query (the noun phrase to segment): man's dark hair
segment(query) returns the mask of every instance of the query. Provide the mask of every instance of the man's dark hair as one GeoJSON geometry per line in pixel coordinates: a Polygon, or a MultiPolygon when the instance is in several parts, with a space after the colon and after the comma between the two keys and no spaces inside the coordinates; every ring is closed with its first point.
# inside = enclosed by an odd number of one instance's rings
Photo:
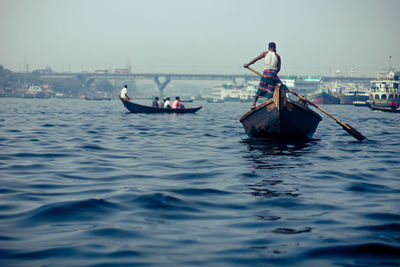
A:
{"type": "Polygon", "coordinates": [[[271,48],[276,49],[276,44],[274,42],[270,42],[268,45],[268,48],[271,48]]]}
{"type": "Polygon", "coordinates": [[[127,85],[124,85],[125,88],[127,88],[127,85]]]}

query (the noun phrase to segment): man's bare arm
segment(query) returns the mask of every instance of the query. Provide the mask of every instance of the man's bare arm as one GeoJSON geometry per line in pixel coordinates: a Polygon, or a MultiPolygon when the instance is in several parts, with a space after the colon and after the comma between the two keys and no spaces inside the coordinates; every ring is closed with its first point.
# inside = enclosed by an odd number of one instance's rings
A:
{"type": "Polygon", "coordinates": [[[266,57],[264,56],[268,53],[267,51],[260,54],[260,55],[252,60],[247,64],[244,64],[245,69],[246,68],[251,65],[253,64],[262,58],[266,57]]]}

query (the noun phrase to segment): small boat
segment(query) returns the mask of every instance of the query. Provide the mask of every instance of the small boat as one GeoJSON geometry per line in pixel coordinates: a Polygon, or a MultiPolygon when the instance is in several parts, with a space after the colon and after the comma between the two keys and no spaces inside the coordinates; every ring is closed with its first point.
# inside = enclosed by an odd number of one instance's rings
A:
{"type": "Polygon", "coordinates": [[[381,107],[374,106],[370,105],[369,108],[373,110],[376,110],[385,112],[400,113],[400,109],[396,109],[381,107]]]}
{"type": "Polygon", "coordinates": [[[203,107],[202,106],[191,108],[176,109],[168,108],[159,108],[142,105],[128,101],[125,101],[120,98],[123,104],[130,112],[135,113],[194,113],[201,109],[203,107]]]}
{"type": "Polygon", "coordinates": [[[283,139],[311,139],[318,126],[319,122],[322,120],[321,116],[309,108],[307,104],[303,101],[293,101],[287,98],[283,89],[275,91],[272,99],[270,99],[244,114],[240,119],[246,132],[249,137],[258,138],[283,139]]]}
{"type": "Polygon", "coordinates": [[[364,106],[366,107],[370,105],[370,104],[369,100],[365,101],[354,101],[351,103],[355,106],[360,107],[364,106]]]}
{"type": "Polygon", "coordinates": [[[225,102],[221,99],[212,98],[214,99],[212,99],[211,98],[207,99],[207,102],[210,103],[223,103],[225,102]]]}
{"type": "Polygon", "coordinates": [[[111,100],[111,97],[105,97],[107,96],[101,97],[93,97],[85,96],[84,99],[86,100],[95,101],[110,100],[111,100]]]}

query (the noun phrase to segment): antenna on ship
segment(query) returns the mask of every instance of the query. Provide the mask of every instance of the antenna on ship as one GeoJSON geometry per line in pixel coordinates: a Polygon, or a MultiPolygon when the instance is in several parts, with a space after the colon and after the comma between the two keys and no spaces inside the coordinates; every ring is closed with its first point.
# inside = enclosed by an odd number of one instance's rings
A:
{"type": "Polygon", "coordinates": [[[389,70],[392,70],[392,56],[389,56],[389,70]]]}

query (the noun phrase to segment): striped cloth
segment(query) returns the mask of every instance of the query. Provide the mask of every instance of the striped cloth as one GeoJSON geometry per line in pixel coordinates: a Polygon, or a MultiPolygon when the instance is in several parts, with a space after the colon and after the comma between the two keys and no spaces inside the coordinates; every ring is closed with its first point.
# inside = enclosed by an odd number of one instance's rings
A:
{"type": "Polygon", "coordinates": [[[258,89],[256,93],[256,95],[260,97],[265,99],[269,99],[272,98],[276,84],[281,83],[283,86],[285,91],[289,90],[288,89],[286,85],[284,85],[277,75],[277,73],[273,71],[268,70],[264,70],[263,75],[261,78],[258,89]]]}

